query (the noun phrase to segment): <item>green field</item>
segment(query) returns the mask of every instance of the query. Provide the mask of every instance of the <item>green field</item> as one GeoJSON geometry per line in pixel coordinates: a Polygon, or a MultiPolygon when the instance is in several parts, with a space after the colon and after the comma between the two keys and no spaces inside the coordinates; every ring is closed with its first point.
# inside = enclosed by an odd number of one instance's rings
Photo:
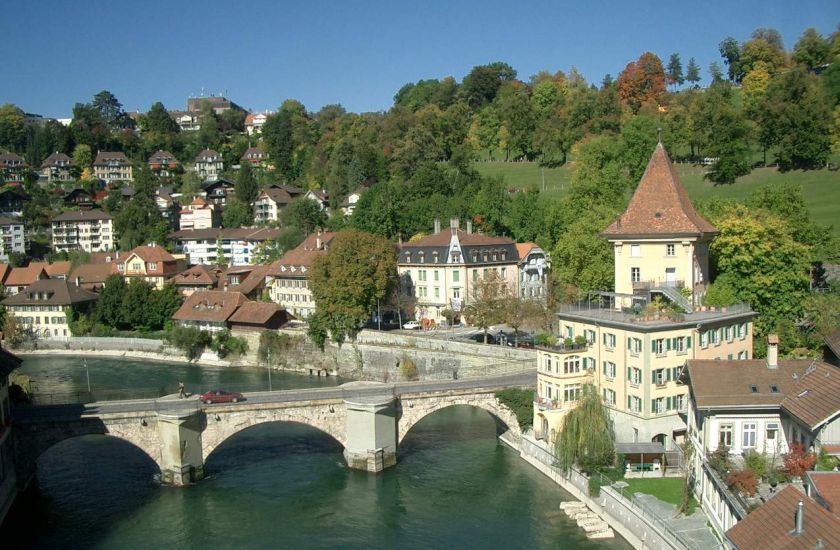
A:
{"type": "MultiPolygon", "coordinates": [[[[677,164],[676,169],[691,198],[697,200],[715,197],[743,199],[754,190],[765,185],[788,182],[800,185],[813,220],[824,225],[833,225],[835,234],[840,235],[840,171],[821,170],[780,172],[774,168],[760,168],[741,178],[735,184],[716,186],[703,179],[706,167],[688,164],[677,164]]],[[[530,187],[543,190],[549,196],[562,196],[567,192],[572,172],[570,165],[558,168],[541,168],[537,162],[482,162],[475,163],[476,169],[485,176],[501,176],[509,187],[516,188],[530,187]]]]}

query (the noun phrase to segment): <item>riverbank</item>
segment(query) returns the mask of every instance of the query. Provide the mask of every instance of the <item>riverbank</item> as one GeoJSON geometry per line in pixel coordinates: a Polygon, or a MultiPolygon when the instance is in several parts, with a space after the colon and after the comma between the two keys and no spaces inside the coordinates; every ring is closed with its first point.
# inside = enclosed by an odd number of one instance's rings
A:
{"type": "Polygon", "coordinates": [[[60,356],[109,358],[122,359],[129,359],[164,362],[175,364],[220,367],[229,367],[240,366],[253,368],[253,366],[245,365],[236,365],[224,360],[201,359],[189,361],[183,353],[179,356],[171,354],[133,350],[122,351],[108,350],[85,350],[63,349],[38,349],[36,350],[11,350],[17,355],[23,358],[33,356],[60,356]]]}

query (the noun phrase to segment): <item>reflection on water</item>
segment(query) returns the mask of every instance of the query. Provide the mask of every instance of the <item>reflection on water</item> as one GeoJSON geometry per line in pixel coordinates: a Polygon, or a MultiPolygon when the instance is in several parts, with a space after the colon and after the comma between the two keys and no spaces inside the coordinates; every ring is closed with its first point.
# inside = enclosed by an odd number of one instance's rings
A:
{"type": "Polygon", "coordinates": [[[586,540],[581,530],[559,512],[559,503],[570,497],[495,439],[495,424],[485,412],[466,407],[450,407],[428,417],[412,429],[401,448],[397,466],[377,475],[347,469],[338,443],[325,434],[307,426],[287,423],[269,423],[246,429],[219,446],[206,460],[207,480],[186,488],[161,487],[155,483],[156,468],[140,450],[107,436],[90,436],[69,440],[45,454],[39,462],[38,474],[42,495],[34,510],[16,511],[16,531],[26,535],[23,545],[40,548],[384,548],[629,548],[623,541],[593,542],[586,540]]]}

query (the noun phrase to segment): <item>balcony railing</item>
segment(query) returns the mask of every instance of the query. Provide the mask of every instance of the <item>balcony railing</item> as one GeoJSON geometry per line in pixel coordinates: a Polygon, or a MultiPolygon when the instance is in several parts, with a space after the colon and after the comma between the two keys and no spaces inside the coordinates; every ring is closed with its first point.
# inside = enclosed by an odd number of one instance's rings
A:
{"type": "Polygon", "coordinates": [[[640,281],[632,282],[634,292],[637,291],[646,291],[659,288],[684,288],[685,284],[684,280],[677,280],[663,279],[653,279],[645,281],[640,281]]]}
{"type": "Polygon", "coordinates": [[[561,343],[562,344],[556,345],[540,344],[536,346],[536,349],[553,353],[568,353],[585,351],[589,348],[589,343],[581,344],[574,344],[567,346],[561,343]]]}
{"type": "Polygon", "coordinates": [[[562,402],[558,400],[552,400],[545,398],[535,397],[534,402],[540,411],[550,411],[559,410],[563,408],[562,402]]]}

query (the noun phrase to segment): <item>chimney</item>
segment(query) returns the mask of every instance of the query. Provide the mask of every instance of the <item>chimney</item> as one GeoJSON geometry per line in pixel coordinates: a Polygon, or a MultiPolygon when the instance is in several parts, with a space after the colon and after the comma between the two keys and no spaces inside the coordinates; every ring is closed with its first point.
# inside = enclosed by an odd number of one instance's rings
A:
{"type": "Polygon", "coordinates": [[[795,518],[795,526],[794,530],[792,534],[795,536],[801,535],[804,530],[804,502],[800,500],[797,505],[796,513],[795,518]]]}
{"type": "Polygon", "coordinates": [[[468,234],[471,234],[473,230],[472,222],[473,221],[468,219],[466,223],[466,230],[468,234]]]}
{"type": "Polygon", "coordinates": [[[457,218],[451,218],[450,221],[450,225],[451,233],[454,235],[459,228],[459,219],[457,218]]]}
{"type": "Polygon", "coordinates": [[[439,218],[435,218],[434,221],[434,234],[437,234],[441,232],[441,223],[439,218]]]}
{"type": "Polygon", "coordinates": [[[776,334],[769,334],[768,337],[767,360],[767,367],[770,369],[778,369],[778,347],[779,339],[776,334]]]}
{"type": "Polygon", "coordinates": [[[75,285],[78,287],[82,286],[81,285],[81,279],[78,275],[75,279],[75,285]]]}
{"type": "Polygon", "coordinates": [[[316,250],[320,250],[321,248],[321,237],[322,233],[320,229],[319,229],[317,233],[316,240],[316,250]]]}

